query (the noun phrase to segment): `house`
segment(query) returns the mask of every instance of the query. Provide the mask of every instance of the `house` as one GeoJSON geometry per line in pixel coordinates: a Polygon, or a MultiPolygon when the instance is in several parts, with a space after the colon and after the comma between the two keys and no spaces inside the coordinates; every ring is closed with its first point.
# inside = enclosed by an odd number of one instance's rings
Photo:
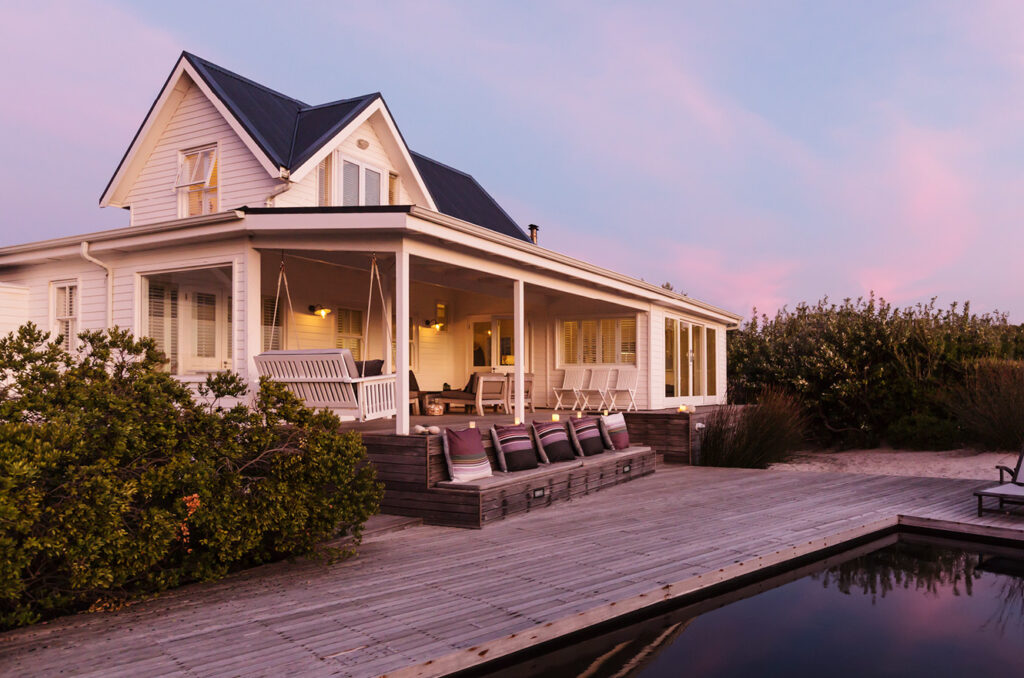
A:
{"type": "MultiPolygon", "coordinates": [[[[723,403],[726,395],[726,333],[741,317],[712,305],[541,247],[534,227],[528,235],[471,175],[410,150],[382,96],[376,93],[313,106],[274,91],[191,54],[181,54],[100,198],[100,207],[128,209],[129,227],[0,248],[0,318],[6,330],[28,319],[65,337],[73,349],[77,331],[117,325],[154,338],[169,359],[166,368],[185,382],[228,368],[255,381],[254,356],[268,349],[349,348],[357,358],[380,358],[396,375],[397,393],[406,392],[410,368],[424,391],[462,386],[475,371],[534,373],[535,403],[550,406],[566,366],[636,368],[640,377],[635,400],[642,409],[723,403]]],[[[410,413],[399,407],[395,432],[408,433],[410,413]]]]}

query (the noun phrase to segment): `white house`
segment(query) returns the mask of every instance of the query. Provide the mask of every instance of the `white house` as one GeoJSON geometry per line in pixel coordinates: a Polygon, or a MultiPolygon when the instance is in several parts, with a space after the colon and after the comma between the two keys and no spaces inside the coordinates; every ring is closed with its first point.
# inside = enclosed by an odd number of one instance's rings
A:
{"type": "MultiPolygon", "coordinates": [[[[188,381],[225,368],[255,379],[254,356],[267,349],[349,347],[357,358],[381,358],[396,375],[398,394],[407,391],[410,368],[424,390],[440,390],[446,382],[458,389],[476,371],[533,372],[535,402],[550,405],[566,366],[635,367],[640,375],[636,403],[644,409],[725,402],[727,332],[741,316],[697,300],[538,246],[472,177],[409,149],[380,93],[312,106],[274,91],[188,53],[182,53],[100,198],[100,205],[129,210],[129,227],[0,248],[0,321],[5,331],[26,320],[73,338],[77,331],[117,325],[154,338],[168,357],[167,369],[188,381]],[[381,289],[371,286],[371,261],[380,273],[381,289]]],[[[399,407],[397,432],[408,432],[409,413],[399,407]]]]}

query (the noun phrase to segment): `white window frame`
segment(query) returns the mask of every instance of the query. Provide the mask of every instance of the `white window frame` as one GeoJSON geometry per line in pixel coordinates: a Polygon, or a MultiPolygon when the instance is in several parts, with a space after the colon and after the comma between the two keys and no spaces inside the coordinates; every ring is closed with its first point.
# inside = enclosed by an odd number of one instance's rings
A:
{"type": "MultiPolygon", "coordinates": [[[[497,373],[509,373],[514,371],[514,365],[500,365],[501,352],[500,343],[500,323],[503,319],[512,321],[514,326],[514,316],[510,314],[498,314],[496,315],[479,315],[469,316],[467,328],[469,335],[467,365],[469,372],[490,370],[497,373]],[[488,358],[491,364],[484,366],[474,366],[472,333],[475,323],[490,323],[490,352],[488,358]]],[[[531,368],[532,345],[532,324],[527,320],[524,335],[525,342],[524,370],[528,372],[531,368]]],[[[448,318],[452,317],[450,308],[448,318]]]]}
{"type": "MultiPolygon", "coordinates": [[[[220,144],[215,141],[180,150],[178,154],[178,172],[175,179],[174,189],[178,195],[178,212],[179,218],[188,218],[188,198],[191,186],[198,185],[198,182],[187,182],[183,180],[182,176],[187,156],[211,150],[213,151],[213,160],[210,164],[203,182],[204,187],[208,186],[212,174],[213,166],[217,167],[218,184],[214,187],[217,211],[222,211],[221,194],[221,189],[223,182],[223,171],[220,144]]],[[[203,209],[208,204],[203,200],[203,209]]],[[[210,188],[203,188],[198,190],[206,191],[210,188]]],[[[201,215],[208,214],[203,211],[201,215]]]]}
{"type": "Polygon", "coordinates": [[[624,363],[619,360],[622,354],[622,320],[634,320],[634,332],[638,333],[639,323],[638,315],[628,315],[602,314],[593,316],[575,316],[556,319],[556,337],[557,363],[559,369],[569,366],[577,367],[605,367],[638,366],[639,358],[638,341],[634,342],[634,361],[630,363],[624,363]],[[583,321],[593,321],[597,326],[596,347],[596,363],[582,362],[583,347],[582,330],[583,321]],[[601,320],[615,320],[614,361],[604,361],[601,331],[601,320]],[[568,356],[564,356],[564,323],[577,323],[577,354],[571,362],[567,360],[568,356]]]}
{"type": "MultiPolygon", "coordinates": [[[[674,321],[676,325],[675,337],[676,347],[674,359],[674,373],[679,376],[683,359],[688,363],[688,379],[686,385],[676,382],[677,392],[686,386],[686,395],[665,396],[668,401],[701,401],[718,397],[717,373],[720,368],[718,363],[717,346],[722,328],[705,322],[696,321],[678,316],[666,315],[665,322],[674,321]],[[716,382],[712,387],[716,393],[709,396],[708,352],[707,333],[709,329],[715,330],[715,344],[716,382]],[[700,356],[695,355],[693,348],[696,333],[699,333],[700,356]],[[684,348],[680,343],[683,328],[687,331],[688,342],[684,348]],[[698,373],[703,383],[697,383],[698,373]],[[696,393],[699,387],[700,393],[696,393]]],[[[663,356],[668,347],[663,346],[663,356]]],[[[664,342],[664,331],[662,335],[664,342]]]]}
{"type": "Polygon", "coordinates": [[[63,334],[57,324],[66,320],[70,321],[69,330],[65,338],[64,346],[67,351],[74,351],[78,345],[77,335],[81,330],[81,281],[76,278],[51,281],[50,286],[50,304],[50,330],[54,338],[59,334],[63,334]],[[66,316],[60,314],[57,306],[58,288],[74,288],[74,295],[73,314],[66,316]]]}
{"type": "Polygon", "coordinates": [[[377,204],[382,206],[388,204],[388,185],[390,171],[343,153],[335,153],[336,159],[333,163],[333,173],[332,182],[336,205],[344,205],[344,163],[351,163],[359,167],[358,206],[366,206],[365,197],[366,174],[367,170],[375,172],[380,176],[379,188],[379,199],[377,204]]]}

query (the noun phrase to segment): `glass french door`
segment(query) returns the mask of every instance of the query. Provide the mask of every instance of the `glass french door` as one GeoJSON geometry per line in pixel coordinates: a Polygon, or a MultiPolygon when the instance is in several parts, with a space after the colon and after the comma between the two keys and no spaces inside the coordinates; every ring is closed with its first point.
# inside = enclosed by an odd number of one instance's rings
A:
{"type": "MultiPolygon", "coordinates": [[[[471,359],[472,371],[491,371],[507,372],[512,371],[515,365],[514,346],[514,319],[509,316],[496,316],[484,319],[476,319],[471,321],[471,332],[472,336],[471,359]]],[[[527,342],[529,337],[527,332],[527,342]]]]}
{"type": "Polygon", "coordinates": [[[682,397],[715,395],[717,389],[713,381],[717,378],[715,358],[716,332],[713,328],[673,318],[666,318],[665,333],[665,397],[682,397]]]}

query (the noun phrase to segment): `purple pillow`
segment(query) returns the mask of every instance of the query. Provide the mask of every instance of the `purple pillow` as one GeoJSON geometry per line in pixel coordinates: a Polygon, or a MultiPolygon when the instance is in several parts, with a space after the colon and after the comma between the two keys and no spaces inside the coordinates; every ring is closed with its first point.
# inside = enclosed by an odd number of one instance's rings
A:
{"type": "Polygon", "coordinates": [[[500,426],[496,425],[491,429],[491,434],[499,464],[503,471],[512,472],[522,470],[538,468],[538,460],[530,433],[525,425],[500,426]]]}
{"type": "Polygon", "coordinates": [[[574,434],[575,441],[582,456],[593,456],[604,452],[605,448],[599,428],[598,420],[594,417],[570,418],[570,425],[571,429],[574,434]]]}
{"type": "Polygon", "coordinates": [[[610,443],[609,447],[614,450],[624,450],[630,447],[629,437],[623,413],[616,413],[604,416],[600,419],[602,430],[602,434],[607,438],[606,443],[610,443]]]}
{"type": "Polygon", "coordinates": [[[474,427],[460,430],[446,429],[443,438],[443,447],[450,475],[453,481],[464,482],[492,476],[491,466],[482,442],[480,431],[474,427]]]}
{"type": "Polygon", "coordinates": [[[556,422],[535,422],[533,424],[534,433],[539,445],[542,455],[548,463],[571,461],[575,460],[575,454],[567,433],[565,424],[556,422]]]}

